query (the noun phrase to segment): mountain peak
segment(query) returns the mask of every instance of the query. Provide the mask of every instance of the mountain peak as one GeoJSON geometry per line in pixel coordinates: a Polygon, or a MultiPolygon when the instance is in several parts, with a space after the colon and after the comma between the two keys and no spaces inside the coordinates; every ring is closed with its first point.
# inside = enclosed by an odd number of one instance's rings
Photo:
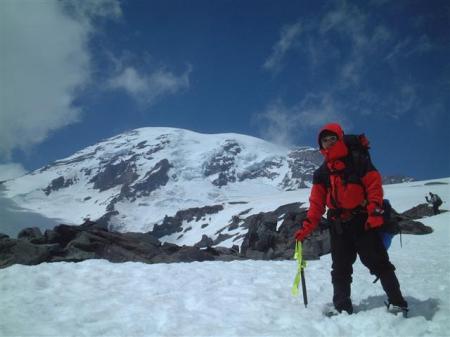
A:
{"type": "Polygon", "coordinates": [[[5,183],[6,194],[21,205],[52,218],[57,218],[70,223],[80,223],[86,218],[96,219],[103,218],[116,228],[125,231],[149,231],[167,216],[173,216],[180,210],[224,203],[259,194],[268,195],[287,190],[293,190],[310,185],[313,172],[320,164],[322,160],[318,151],[307,147],[289,149],[258,138],[234,133],[204,134],[182,129],[157,127],[147,127],[128,131],[104,140],[24,176],[5,183]]]}

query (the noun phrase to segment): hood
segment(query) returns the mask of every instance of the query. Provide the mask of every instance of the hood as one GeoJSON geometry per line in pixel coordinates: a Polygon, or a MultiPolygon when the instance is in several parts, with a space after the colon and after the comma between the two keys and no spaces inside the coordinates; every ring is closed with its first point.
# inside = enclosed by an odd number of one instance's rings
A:
{"type": "Polygon", "coordinates": [[[341,126],[339,124],[335,123],[330,123],[326,125],[320,130],[320,131],[318,135],[318,140],[319,148],[322,149],[322,144],[321,146],[320,140],[321,134],[325,131],[329,131],[334,133],[338,136],[339,140],[343,140],[344,133],[341,126]]]}
{"type": "Polygon", "coordinates": [[[344,142],[344,133],[342,127],[337,123],[329,123],[323,127],[320,131],[318,135],[318,140],[320,151],[324,156],[326,161],[329,162],[333,161],[337,159],[345,157],[348,153],[348,149],[344,142]],[[333,146],[326,150],[322,148],[320,141],[320,135],[325,131],[329,131],[334,133],[338,136],[338,140],[333,146]]]}

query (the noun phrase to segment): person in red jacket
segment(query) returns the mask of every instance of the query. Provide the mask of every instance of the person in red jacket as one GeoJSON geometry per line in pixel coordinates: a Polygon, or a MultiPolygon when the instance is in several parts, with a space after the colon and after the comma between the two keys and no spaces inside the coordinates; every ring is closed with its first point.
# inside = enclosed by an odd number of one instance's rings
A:
{"type": "Polygon", "coordinates": [[[379,278],[388,298],[387,306],[402,311],[406,316],[407,308],[407,303],[402,295],[394,266],[390,261],[385,247],[377,230],[383,223],[382,210],[383,197],[382,180],[380,175],[373,165],[368,155],[360,158],[356,164],[346,141],[350,136],[345,136],[340,124],[332,123],[321,129],[318,138],[320,150],[324,157],[324,163],[314,172],[313,183],[310,194],[310,207],[301,227],[295,234],[295,239],[302,242],[318,225],[322,216],[328,207],[327,217],[331,224],[330,230],[331,244],[332,268],[331,275],[333,287],[333,303],[335,310],[340,314],[343,310],[349,314],[353,313],[353,307],[351,299],[352,266],[358,254],[362,263],[369,269],[371,273],[379,278]]]}

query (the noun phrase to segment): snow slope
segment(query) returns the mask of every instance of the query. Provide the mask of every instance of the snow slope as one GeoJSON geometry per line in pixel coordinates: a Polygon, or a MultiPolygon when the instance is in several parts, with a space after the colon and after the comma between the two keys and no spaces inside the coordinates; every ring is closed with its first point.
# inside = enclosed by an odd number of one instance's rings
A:
{"type": "MultiPolygon", "coordinates": [[[[296,271],[296,263],[292,261],[267,262],[259,261],[213,262],[146,265],[139,263],[114,264],[97,259],[80,263],[58,263],[29,266],[16,265],[0,271],[0,336],[309,336],[450,336],[450,265],[448,261],[450,254],[450,211],[439,215],[422,219],[423,223],[432,227],[435,232],[424,236],[403,235],[403,248],[395,238],[389,252],[392,262],[396,265],[398,277],[411,310],[409,319],[387,313],[383,303],[384,295],[379,283],[373,284],[373,278],[358,260],[355,264],[352,297],[357,314],[325,318],[321,312],[324,305],[330,302],[332,291],[329,274],[331,262],[328,255],[319,260],[307,262],[306,277],[310,304],[305,308],[300,297],[291,297],[290,290],[296,271]]],[[[402,210],[418,205],[429,191],[439,194],[445,202],[443,208],[448,208],[450,197],[450,178],[438,180],[446,184],[435,185],[428,182],[418,182],[388,186],[386,194],[397,209],[402,210]]]]}

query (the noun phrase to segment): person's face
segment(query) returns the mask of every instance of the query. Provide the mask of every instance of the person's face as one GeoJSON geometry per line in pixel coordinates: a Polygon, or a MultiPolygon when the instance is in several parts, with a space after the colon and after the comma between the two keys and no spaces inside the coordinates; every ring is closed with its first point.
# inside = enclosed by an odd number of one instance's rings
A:
{"type": "Polygon", "coordinates": [[[338,138],[338,137],[334,135],[330,135],[321,138],[321,144],[324,149],[327,149],[331,147],[337,142],[338,138]]]}

